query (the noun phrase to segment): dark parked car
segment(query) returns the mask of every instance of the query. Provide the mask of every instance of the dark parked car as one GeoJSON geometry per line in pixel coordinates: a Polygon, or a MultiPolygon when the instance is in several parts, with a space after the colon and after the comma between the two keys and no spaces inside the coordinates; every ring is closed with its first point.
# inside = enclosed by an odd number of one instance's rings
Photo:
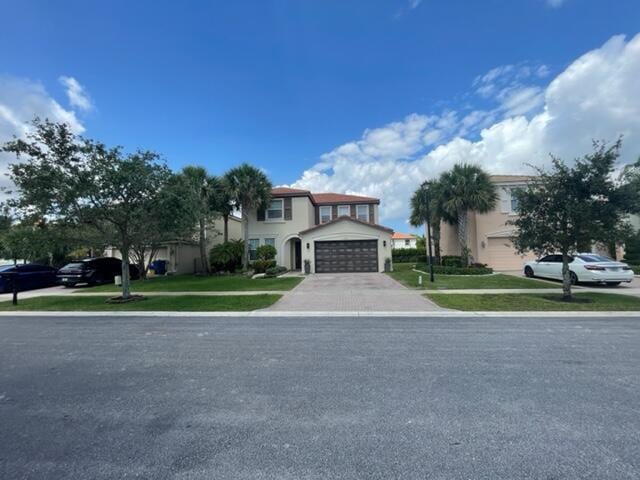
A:
{"type": "MultiPolygon", "coordinates": [[[[0,266],[0,274],[13,274],[17,275],[18,289],[21,291],[48,287],[56,285],[56,269],[45,265],[33,264],[21,264],[19,265],[8,265],[0,266]]],[[[0,275],[0,293],[7,293],[13,291],[12,280],[2,275],[0,275]]]]}
{"type": "MultiPolygon", "coordinates": [[[[115,276],[121,275],[121,260],[116,258],[106,257],[76,261],[68,264],[58,270],[57,276],[59,283],[68,287],[73,287],[78,284],[96,285],[101,284],[113,283],[115,276]]],[[[135,280],[139,278],[139,270],[134,264],[129,265],[131,279],[135,280]]]]}

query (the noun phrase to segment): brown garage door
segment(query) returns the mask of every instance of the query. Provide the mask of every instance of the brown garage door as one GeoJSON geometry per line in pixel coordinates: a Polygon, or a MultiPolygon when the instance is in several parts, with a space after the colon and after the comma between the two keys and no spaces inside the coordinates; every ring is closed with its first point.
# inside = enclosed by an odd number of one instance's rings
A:
{"type": "Polygon", "coordinates": [[[353,240],[351,241],[329,241],[315,242],[315,255],[316,273],[365,272],[378,272],[378,244],[377,240],[353,240]]]}

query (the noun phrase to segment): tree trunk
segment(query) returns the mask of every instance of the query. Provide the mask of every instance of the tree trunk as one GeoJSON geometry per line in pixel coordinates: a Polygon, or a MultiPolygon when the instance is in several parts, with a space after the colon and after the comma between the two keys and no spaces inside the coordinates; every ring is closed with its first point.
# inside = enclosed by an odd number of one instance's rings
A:
{"type": "Polygon", "coordinates": [[[563,252],[562,256],[563,260],[562,270],[563,282],[563,295],[562,299],[565,301],[569,301],[572,299],[571,284],[571,273],[569,267],[569,257],[567,253],[563,252]]]}
{"type": "Polygon", "coordinates": [[[441,261],[440,246],[440,221],[435,222],[432,228],[432,232],[434,251],[434,255],[437,265],[440,265],[441,261]]]}
{"type": "Polygon", "coordinates": [[[458,239],[460,246],[462,262],[467,267],[469,263],[469,253],[467,245],[467,222],[468,220],[466,211],[458,213],[458,226],[457,231],[458,235],[458,239]]]}
{"type": "Polygon", "coordinates": [[[200,256],[202,272],[203,273],[208,275],[210,272],[209,263],[207,258],[206,245],[206,222],[205,218],[200,218],[199,224],[200,228],[199,236],[199,240],[200,256]]]}
{"type": "Polygon", "coordinates": [[[225,215],[223,215],[224,227],[223,237],[224,243],[227,243],[228,241],[228,227],[229,215],[227,214],[225,215]]]}
{"type": "Polygon", "coordinates": [[[121,270],[122,276],[122,298],[127,299],[131,297],[130,289],[129,260],[129,256],[130,248],[128,244],[123,244],[120,249],[122,257],[122,266],[121,270]]]}
{"type": "Polygon", "coordinates": [[[249,236],[248,223],[249,225],[247,212],[243,212],[243,218],[242,216],[243,226],[244,252],[243,259],[243,267],[246,273],[248,272],[249,266],[249,245],[248,240],[249,236]]]}

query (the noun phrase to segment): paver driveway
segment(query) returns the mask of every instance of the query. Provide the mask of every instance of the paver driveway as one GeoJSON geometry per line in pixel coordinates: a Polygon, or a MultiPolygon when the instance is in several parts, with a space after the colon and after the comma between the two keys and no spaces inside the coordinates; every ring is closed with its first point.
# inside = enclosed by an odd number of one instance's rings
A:
{"type": "Polygon", "coordinates": [[[308,276],[300,285],[285,294],[283,298],[267,310],[284,311],[346,311],[350,312],[369,311],[389,312],[394,311],[417,312],[431,310],[444,310],[423,297],[420,291],[408,289],[385,274],[377,273],[342,273],[340,274],[316,274],[308,276]]]}

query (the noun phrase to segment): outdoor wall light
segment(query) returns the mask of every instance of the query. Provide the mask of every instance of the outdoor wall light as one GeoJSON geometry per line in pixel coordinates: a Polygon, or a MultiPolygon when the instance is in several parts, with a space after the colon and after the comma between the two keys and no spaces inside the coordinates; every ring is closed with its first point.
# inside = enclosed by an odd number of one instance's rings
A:
{"type": "Polygon", "coordinates": [[[383,240],[383,247],[386,247],[387,245],[387,244],[386,240],[383,240]]]}
{"type": "Polygon", "coordinates": [[[309,251],[310,247],[310,243],[306,243],[306,247],[309,251]]]}

